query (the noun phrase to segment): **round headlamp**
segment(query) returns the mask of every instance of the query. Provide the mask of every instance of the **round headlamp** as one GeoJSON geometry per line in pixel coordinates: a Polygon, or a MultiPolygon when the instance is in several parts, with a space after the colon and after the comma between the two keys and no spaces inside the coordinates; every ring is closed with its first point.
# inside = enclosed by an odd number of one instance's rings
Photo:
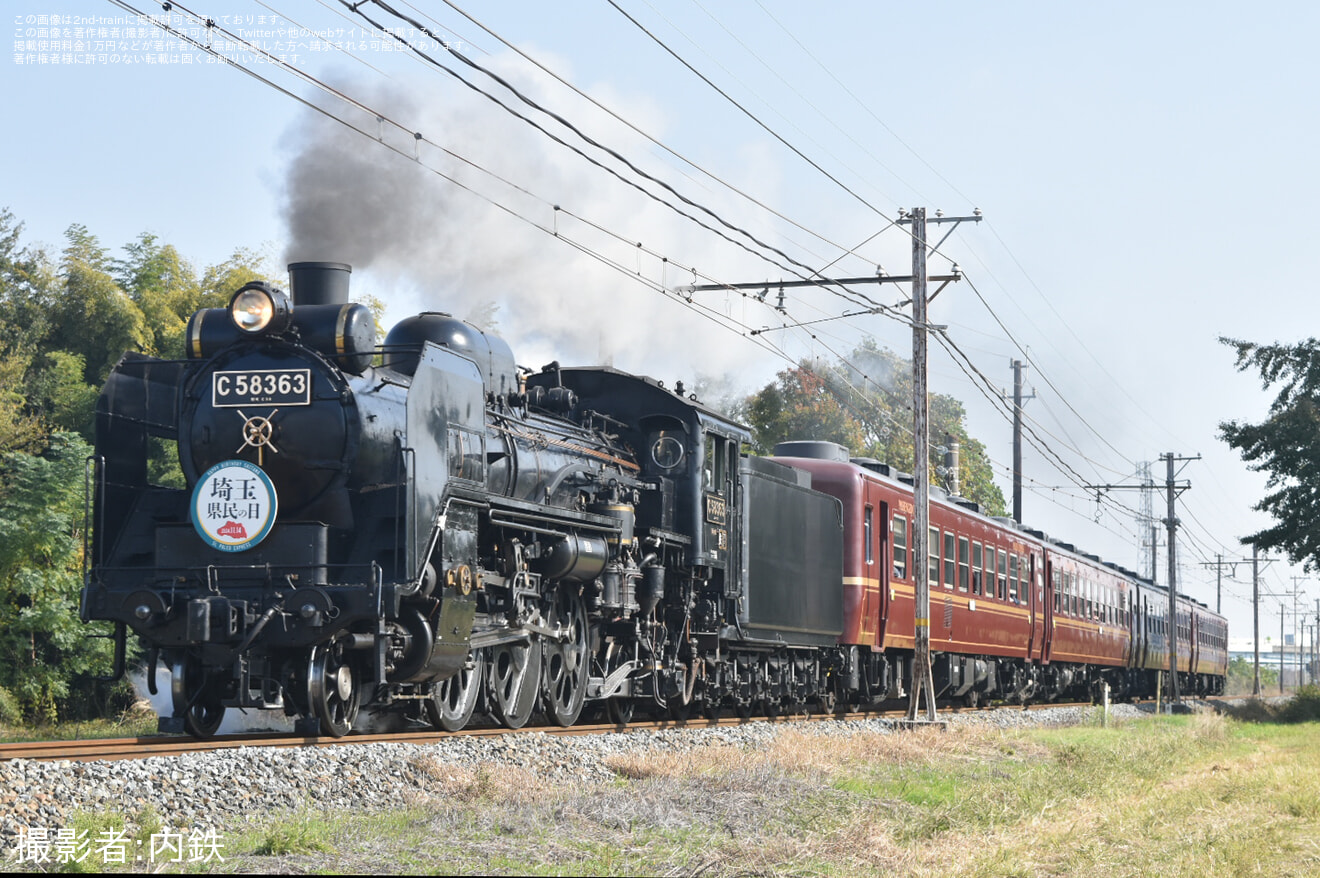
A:
{"type": "Polygon", "coordinates": [[[247,334],[278,333],[287,328],[290,320],[290,304],[286,294],[262,282],[254,282],[243,287],[232,297],[229,307],[230,319],[240,331],[247,334]]]}

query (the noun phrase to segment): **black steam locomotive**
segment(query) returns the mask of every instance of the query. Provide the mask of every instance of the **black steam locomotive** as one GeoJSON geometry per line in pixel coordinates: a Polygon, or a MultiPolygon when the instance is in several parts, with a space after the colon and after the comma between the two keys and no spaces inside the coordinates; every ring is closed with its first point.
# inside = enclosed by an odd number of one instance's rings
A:
{"type": "Polygon", "coordinates": [[[401,321],[378,348],[371,313],[348,299],[349,267],[335,262],[290,265],[292,299],[265,283],[248,284],[225,308],[199,311],[187,325],[187,359],[174,362],[128,353],[114,369],[98,401],[91,557],[80,615],[114,622],[121,660],[130,629],[145,647],[150,686],[161,662],[171,671],[173,714],[161,728],[209,737],[229,707],[284,710],[305,734],[345,735],[362,708],[408,710],[443,729],[461,729],[478,710],[513,728],[540,714],[560,725],[573,724],[589,702],[624,723],[640,705],[681,716],[694,709],[776,712],[815,698],[829,704],[850,654],[836,646],[842,625],[843,525],[839,500],[811,491],[807,473],[739,454],[748,431],[675,388],[608,368],[519,370],[506,343],[446,314],[424,313],[401,321]],[[151,462],[176,450],[186,487],[153,484],[151,462]]]}

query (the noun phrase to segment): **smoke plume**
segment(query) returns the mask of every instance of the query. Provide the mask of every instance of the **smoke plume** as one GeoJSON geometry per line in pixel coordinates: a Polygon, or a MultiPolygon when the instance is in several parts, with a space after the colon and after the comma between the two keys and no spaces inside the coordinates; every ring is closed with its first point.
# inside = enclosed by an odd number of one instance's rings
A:
{"type": "MultiPolygon", "coordinates": [[[[421,80],[341,81],[335,85],[373,109],[369,114],[335,107],[332,112],[371,134],[369,138],[324,115],[307,111],[286,137],[293,155],[287,175],[285,211],[289,234],[288,260],[337,260],[354,266],[353,293],[374,295],[386,303],[388,324],[420,310],[444,311],[490,326],[510,343],[520,364],[536,367],[555,358],[567,364],[611,363],[622,369],[673,379],[737,369],[760,354],[755,348],[691,310],[564,243],[568,237],[669,288],[694,281],[691,274],[640,252],[638,241],[690,266],[739,271],[711,242],[711,235],[613,178],[484,98],[437,76],[421,80]],[[557,205],[627,238],[622,241],[593,230],[553,208],[557,205]],[[539,196],[531,198],[454,157],[458,155],[539,196]],[[436,174],[435,169],[504,206],[506,210],[436,174]],[[560,238],[537,229],[512,214],[561,233],[560,238]]],[[[555,109],[610,147],[655,165],[640,137],[579,98],[565,105],[561,87],[513,69],[497,71],[541,103],[561,102],[555,109]]],[[[662,127],[643,100],[604,99],[649,131],[662,127]]],[[[748,307],[735,296],[708,294],[707,302],[724,312],[748,307]]],[[[627,176],[633,175],[602,154],[583,147],[627,176]]],[[[703,202],[720,197],[703,191],[703,202]]],[[[512,66],[497,59],[487,66],[512,66]]]]}

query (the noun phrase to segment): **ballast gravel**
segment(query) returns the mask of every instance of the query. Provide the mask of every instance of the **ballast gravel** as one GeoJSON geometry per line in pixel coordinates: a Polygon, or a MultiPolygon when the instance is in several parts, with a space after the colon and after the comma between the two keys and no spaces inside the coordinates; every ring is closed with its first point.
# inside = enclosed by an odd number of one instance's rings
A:
{"type": "MultiPolygon", "coordinates": [[[[16,760],[0,763],[0,849],[7,851],[35,829],[51,835],[70,826],[75,812],[117,812],[129,820],[150,809],[172,828],[229,833],[251,818],[263,819],[304,808],[332,810],[385,810],[416,802],[443,789],[443,766],[472,770],[497,765],[518,767],[546,780],[569,782],[608,782],[618,777],[606,764],[610,756],[687,751],[703,747],[761,748],[787,728],[806,734],[845,736],[860,732],[893,732],[896,723],[886,719],[792,723],[753,722],[731,727],[670,729],[562,737],[533,732],[499,737],[456,737],[429,744],[385,743],[290,749],[248,747],[169,757],[83,763],[16,760]]],[[[942,722],[1002,728],[1074,724],[1095,719],[1095,708],[1051,708],[1030,710],[1002,708],[993,710],[939,713],[942,722]]],[[[1140,708],[1122,704],[1111,706],[1111,716],[1122,720],[1142,715],[1140,708]]]]}

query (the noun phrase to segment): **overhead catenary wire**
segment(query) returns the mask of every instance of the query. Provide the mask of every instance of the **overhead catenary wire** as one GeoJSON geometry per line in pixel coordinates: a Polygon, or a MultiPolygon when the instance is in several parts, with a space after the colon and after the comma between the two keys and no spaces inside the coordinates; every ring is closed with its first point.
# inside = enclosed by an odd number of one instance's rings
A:
{"type": "MultiPolygon", "coordinates": [[[[786,355],[782,358],[789,362],[794,362],[793,358],[790,357],[786,355]]],[[[695,307],[700,303],[694,302],[687,302],[686,304],[693,307],[695,307]]],[[[297,96],[292,93],[287,91],[285,91],[285,93],[295,97],[297,96]]],[[[361,132],[361,131],[358,133],[362,133],[367,136],[366,132],[361,132]]],[[[620,235],[620,240],[622,240],[622,238],[620,235]]],[[[1016,339],[1014,339],[1015,344],[1016,343],[1016,339]]],[[[676,263],[672,263],[670,264],[675,264],[676,266],[676,263]]],[[[1087,427],[1090,427],[1089,423],[1087,427]]],[[[1113,448],[1112,444],[1110,447],[1113,448]]],[[[1047,433],[1043,435],[1048,435],[1047,433]]],[[[403,154],[407,154],[405,153],[400,153],[403,154]]],[[[1071,406],[1068,407],[1071,409],[1071,406]]],[[[1074,444],[1075,446],[1075,443],[1071,443],[1074,444]]],[[[576,244],[573,245],[576,246],[576,244]]],[[[1098,432],[1097,435],[1099,435],[1098,432]]],[[[626,270],[628,269],[623,269],[626,270]]],[[[813,338],[815,337],[814,335],[813,338]]]]}
{"type": "MultiPolygon", "coordinates": [[[[735,234],[744,237],[761,249],[770,251],[794,267],[769,260],[785,271],[795,273],[800,270],[810,276],[813,270],[780,249],[761,240],[747,230],[730,223],[714,211],[683,195],[666,182],[643,170],[620,153],[606,146],[588,135],[570,121],[534,100],[504,78],[463,55],[455,49],[445,46],[446,50],[452,57],[491,78],[527,106],[553,119],[582,140],[622,163],[629,171],[662,188],[685,204],[706,215],[735,234]]],[[[728,241],[756,255],[766,258],[758,251],[681,209],[589,155],[458,74],[451,68],[414,46],[402,36],[392,35],[395,39],[428,62],[553,140],[624,183],[728,241]]],[[[421,22],[399,11],[382,0],[366,0],[389,14],[409,23],[434,40],[436,36],[421,22]]],[[[363,2],[339,1],[377,29],[386,30],[362,10],[363,2]]]]}
{"type": "MultiPolygon", "coordinates": [[[[704,167],[652,135],[617,112],[613,108],[580,89],[548,66],[510,41],[504,38],[450,0],[441,0],[448,6],[518,55],[574,93],[657,147],[711,180],[773,216],[839,250],[845,255],[852,254],[861,246],[849,248],[802,224],[704,167]]],[[[827,270],[833,262],[819,270],[827,270]]]]}

